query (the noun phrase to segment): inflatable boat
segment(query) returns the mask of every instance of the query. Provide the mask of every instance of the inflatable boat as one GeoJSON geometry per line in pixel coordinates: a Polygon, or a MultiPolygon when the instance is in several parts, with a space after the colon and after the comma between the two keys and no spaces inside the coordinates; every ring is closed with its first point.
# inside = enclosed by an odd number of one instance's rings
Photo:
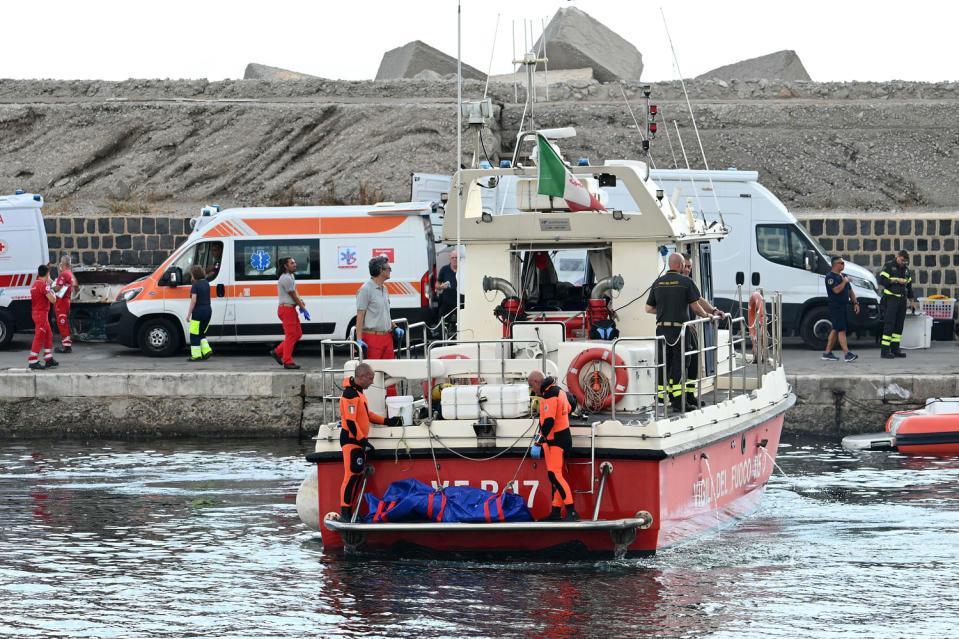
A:
{"type": "Polygon", "coordinates": [[[946,456],[959,455],[959,396],[946,398],[930,398],[922,409],[894,412],[886,422],[885,432],[878,433],[851,435],[842,440],[843,447],[849,450],[894,450],[904,454],[946,456]]]}

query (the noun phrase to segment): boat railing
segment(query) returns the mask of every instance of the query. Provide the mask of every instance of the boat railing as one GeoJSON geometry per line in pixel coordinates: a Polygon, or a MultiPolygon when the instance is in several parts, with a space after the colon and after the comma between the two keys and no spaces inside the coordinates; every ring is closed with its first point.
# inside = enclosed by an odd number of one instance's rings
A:
{"type": "MultiPolygon", "coordinates": [[[[610,363],[613,368],[612,380],[616,380],[617,370],[625,370],[628,379],[633,378],[632,371],[652,370],[655,378],[660,380],[665,378],[666,367],[664,354],[651,364],[617,364],[617,361],[627,362],[629,360],[617,357],[617,346],[640,343],[652,343],[654,347],[653,352],[665,353],[666,342],[664,336],[652,336],[650,337],[621,337],[614,339],[610,347],[610,363]]],[[[667,416],[666,407],[668,403],[661,404],[655,400],[661,391],[656,390],[649,392],[640,390],[630,391],[627,384],[627,389],[621,392],[613,388],[613,394],[614,398],[611,404],[611,418],[616,419],[617,396],[623,397],[628,396],[644,398],[649,398],[653,407],[653,412],[656,419],[667,416]]]]}
{"type": "Polygon", "coordinates": [[[326,339],[321,341],[320,393],[321,411],[321,424],[327,424],[339,417],[334,407],[338,405],[341,394],[339,380],[344,379],[347,371],[345,363],[353,359],[362,360],[362,349],[358,341],[354,339],[355,329],[350,330],[350,339],[326,339]],[[345,360],[342,367],[338,367],[334,364],[337,360],[335,350],[344,346],[348,347],[350,351],[350,357],[345,360]]]}
{"type": "MultiPolygon", "coordinates": [[[[483,372],[483,344],[494,345],[494,350],[498,350],[498,362],[499,370],[487,370],[487,374],[498,374],[503,381],[507,378],[507,369],[506,362],[514,358],[512,354],[512,344],[538,345],[541,363],[540,369],[546,371],[546,347],[543,339],[533,338],[502,338],[500,339],[465,340],[439,340],[428,343],[426,351],[426,376],[428,380],[432,380],[432,352],[434,348],[449,346],[462,346],[467,345],[476,347],[476,361],[475,378],[481,380],[483,372]]],[[[432,422],[433,410],[432,393],[427,390],[425,399],[428,407],[428,421],[432,422]]],[[[462,376],[472,376],[473,372],[462,376]]]]}

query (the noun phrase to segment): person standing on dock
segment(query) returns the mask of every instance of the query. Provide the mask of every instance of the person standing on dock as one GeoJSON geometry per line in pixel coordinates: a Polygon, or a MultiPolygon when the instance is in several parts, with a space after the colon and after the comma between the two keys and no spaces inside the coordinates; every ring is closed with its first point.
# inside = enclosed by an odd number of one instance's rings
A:
{"type": "MultiPolygon", "coordinates": [[[[683,255],[673,252],[668,259],[669,270],[652,283],[645,307],[646,313],[656,314],[656,335],[665,338],[665,376],[662,370],[660,349],[657,347],[657,358],[658,398],[664,402],[668,396],[672,408],[678,411],[682,409],[683,375],[682,346],[680,342],[684,322],[688,321],[691,312],[698,317],[706,317],[710,316],[699,306],[700,293],[692,280],[681,273],[684,263],[683,255]]],[[[693,393],[686,393],[686,405],[698,409],[698,403],[693,393]]]]}
{"type": "Polygon", "coordinates": [[[190,271],[193,280],[190,293],[191,300],[187,316],[189,326],[191,354],[187,361],[194,362],[210,358],[212,350],[205,336],[212,316],[212,308],[210,298],[210,285],[206,278],[206,273],[203,267],[198,264],[194,264],[190,271]]]}
{"type": "Polygon", "coordinates": [[[72,353],[72,340],[70,332],[69,317],[72,293],[75,285],[75,280],[71,268],[71,257],[65,253],[61,258],[59,264],[59,273],[53,288],[55,295],[54,309],[57,325],[61,339],[61,345],[55,348],[56,353],[72,353]]]}
{"type": "Polygon", "coordinates": [[[58,366],[58,362],[53,357],[52,331],[49,322],[49,313],[51,305],[56,299],[52,289],[48,264],[43,264],[38,267],[37,273],[38,277],[31,288],[32,319],[35,326],[35,334],[28,360],[28,368],[32,370],[41,370],[58,366]],[[44,365],[39,362],[41,354],[44,360],[44,365]]]}
{"type": "Polygon", "coordinates": [[[297,293],[294,275],[296,268],[296,261],[291,257],[280,258],[278,265],[278,310],[277,314],[282,323],[285,338],[283,342],[275,348],[270,350],[269,354],[286,369],[297,369],[301,368],[293,360],[293,352],[296,342],[301,338],[303,334],[296,308],[298,307],[306,313],[306,304],[297,293]]]}
{"type": "Polygon", "coordinates": [[[846,333],[847,325],[846,317],[848,303],[852,301],[856,315],[860,312],[860,307],[847,277],[841,274],[845,263],[842,257],[834,256],[831,262],[831,271],[825,276],[825,284],[832,325],[832,329],[828,335],[826,348],[821,359],[828,361],[838,361],[837,357],[831,354],[837,340],[844,353],[844,361],[849,362],[855,361],[859,357],[848,350],[846,333]]]}
{"type": "Polygon", "coordinates": [[[560,388],[552,377],[546,377],[542,371],[536,370],[528,374],[527,381],[534,394],[542,398],[539,404],[540,439],[552,492],[551,512],[543,521],[579,521],[579,517],[573,504],[573,495],[565,475],[565,457],[572,452],[572,443],[569,422],[570,405],[565,391],[560,388]],[[563,505],[566,509],[566,515],[562,515],[563,505]]]}
{"type": "Polygon", "coordinates": [[[383,424],[390,426],[402,426],[402,417],[397,416],[385,418],[370,411],[364,392],[373,383],[375,372],[369,364],[361,363],[354,369],[354,374],[343,382],[343,391],[339,404],[341,419],[340,444],[342,451],[344,467],[344,477],[341,487],[341,519],[348,520],[352,517],[352,509],[368,455],[374,450],[368,439],[370,423],[383,424]]]}
{"type": "Polygon", "coordinates": [[[912,277],[908,268],[909,256],[908,251],[900,250],[894,259],[886,263],[879,274],[878,282],[882,289],[881,307],[883,315],[883,332],[881,340],[881,357],[885,359],[905,358],[906,354],[901,351],[901,335],[904,324],[907,302],[911,308],[915,309],[915,302],[912,287],[912,277]]]}

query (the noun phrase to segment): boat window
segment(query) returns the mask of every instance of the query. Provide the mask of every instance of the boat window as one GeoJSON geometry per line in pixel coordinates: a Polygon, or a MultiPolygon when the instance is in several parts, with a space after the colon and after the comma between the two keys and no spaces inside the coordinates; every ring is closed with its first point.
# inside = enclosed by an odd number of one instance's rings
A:
{"type": "Polygon", "coordinates": [[[554,250],[530,250],[521,253],[521,278],[522,294],[526,308],[532,310],[582,310],[586,306],[592,286],[596,279],[596,264],[602,265],[611,261],[608,248],[595,251],[583,248],[554,250]]]}
{"type": "Polygon", "coordinates": [[[293,257],[297,265],[295,276],[299,279],[320,279],[319,258],[319,239],[268,240],[247,240],[235,242],[235,277],[237,281],[271,281],[277,278],[276,264],[279,259],[286,257],[293,257]]]}

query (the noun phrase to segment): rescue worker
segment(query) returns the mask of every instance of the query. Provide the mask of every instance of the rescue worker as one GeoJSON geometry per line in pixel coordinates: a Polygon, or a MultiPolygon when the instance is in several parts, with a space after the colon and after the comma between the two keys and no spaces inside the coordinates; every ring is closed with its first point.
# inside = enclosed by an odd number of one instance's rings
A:
{"type": "Polygon", "coordinates": [[[540,424],[539,435],[552,492],[551,512],[543,521],[579,521],[579,517],[573,504],[573,495],[565,475],[565,457],[572,452],[572,443],[569,422],[570,405],[565,391],[560,388],[552,377],[546,377],[542,371],[536,370],[528,374],[527,381],[534,394],[542,398],[539,402],[539,418],[540,424]],[[563,505],[566,509],[566,515],[562,515],[563,505]]]}
{"type": "Polygon", "coordinates": [[[191,268],[190,273],[193,280],[190,293],[190,305],[186,319],[189,325],[191,355],[187,360],[193,362],[208,359],[212,353],[212,349],[207,341],[206,334],[212,314],[212,308],[210,298],[210,285],[203,267],[195,263],[191,268]]]}
{"type": "Polygon", "coordinates": [[[278,309],[277,314],[282,323],[285,337],[284,341],[268,353],[286,369],[297,369],[301,368],[293,360],[293,352],[295,344],[302,336],[302,329],[296,309],[298,307],[306,313],[306,306],[301,297],[297,295],[294,275],[296,268],[296,261],[291,257],[280,258],[278,265],[278,309]]]}
{"type": "MultiPolygon", "coordinates": [[[[698,374],[699,354],[686,355],[686,382],[685,389],[688,395],[695,397],[698,380],[698,374]]],[[[725,317],[725,313],[711,305],[701,294],[693,281],[693,286],[700,306],[707,314],[721,318],[725,317]]],[[[698,349],[698,336],[694,325],[686,330],[686,348],[687,354],[698,349]]],[[[692,265],[691,256],[684,254],[684,264],[682,274],[692,280],[692,265]]],[[[697,317],[690,307],[688,316],[691,321],[697,317]]]]}
{"type": "MultiPolygon", "coordinates": [[[[653,282],[645,307],[646,312],[656,315],[656,335],[665,338],[665,377],[661,367],[657,365],[658,400],[665,402],[668,396],[672,408],[678,411],[682,410],[683,376],[682,348],[679,342],[683,323],[688,320],[690,310],[696,317],[709,317],[699,304],[701,296],[693,281],[681,273],[684,263],[683,256],[678,253],[672,253],[668,259],[668,271],[653,282]]],[[[699,405],[694,395],[686,393],[686,405],[698,409],[699,405]]],[[[661,359],[660,348],[657,348],[657,363],[662,364],[661,359]]]]}
{"type": "MultiPolygon", "coordinates": [[[[364,358],[373,359],[394,359],[393,333],[402,338],[404,331],[392,322],[388,292],[384,283],[391,277],[391,266],[386,256],[377,256],[370,260],[368,266],[371,278],[361,286],[356,295],[356,331],[358,340],[365,351],[364,358]]],[[[386,396],[396,396],[395,386],[388,386],[386,396]]]]}
{"type": "Polygon", "coordinates": [[[206,279],[213,280],[217,277],[221,266],[223,247],[222,242],[215,242],[211,245],[210,252],[209,265],[205,272],[206,279]]]}
{"type": "Polygon", "coordinates": [[[56,299],[54,303],[54,311],[57,325],[61,339],[61,345],[53,349],[58,353],[72,353],[72,341],[70,333],[69,316],[72,292],[75,285],[75,280],[71,268],[71,257],[65,253],[60,259],[58,276],[53,287],[56,299]]]}
{"type": "Polygon", "coordinates": [[[28,360],[28,368],[32,370],[41,370],[58,366],[58,362],[53,357],[52,331],[49,322],[49,315],[51,304],[55,302],[56,298],[51,287],[51,281],[48,264],[41,264],[37,270],[37,279],[31,287],[32,320],[35,326],[35,334],[28,360]],[[41,354],[44,360],[44,365],[39,361],[41,354]]]}
{"type": "Polygon", "coordinates": [[[900,250],[894,259],[886,263],[879,274],[878,283],[882,288],[881,307],[883,315],[883,333],[881,339],[881,357],[886,359],[905,358],[906,354],[902,352],[900,346],[905,317],[907,301],[914,310],[915,304],[912,287],[912,277],[908,268],[909,256],[907,250],[900,250]]]}
{"type": "Polygon", "coordinates": [[[352,515],[352,507],[364,468],[364,463],[373,449],[368,439],[370,423],[398,426],[402,425],[402,417],[397,416],[385,418],[370,411],[364,392],[374,381],[374,370],[369,364],[361,363],[354,369],[354,375],[343,382],[343,391],[339,404],[341,419],[340,445],[342,450],[344,466],[344,477],[341,488],[341,519],[350,519],[352,515]]]}

